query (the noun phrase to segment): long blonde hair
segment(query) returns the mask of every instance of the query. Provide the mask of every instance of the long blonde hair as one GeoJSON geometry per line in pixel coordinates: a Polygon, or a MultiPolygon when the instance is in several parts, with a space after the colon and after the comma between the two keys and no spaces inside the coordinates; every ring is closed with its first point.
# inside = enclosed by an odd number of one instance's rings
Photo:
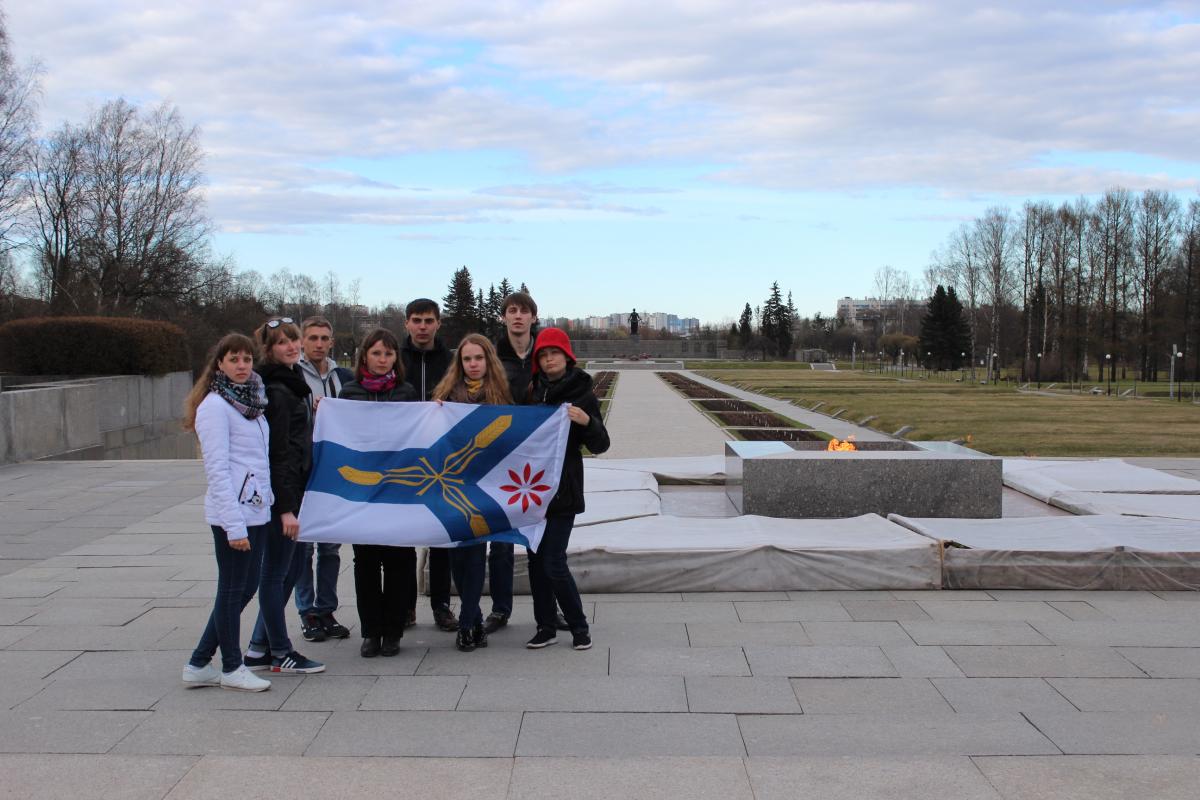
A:
{"type": "Polygon", "coordinates": [[[479,346],[483,352],[487,368],[483,380],[483,396],[485,404],[508,405],[513,403],[506,373],[493,345],[487,338],[479,334],[471,333],[463,337],[456,350],[454,362],[434,389],[431,399],[438,400],[448,400],[456,388],[466,385],[466,375],[462,363],[462,350],[465,345],[472,344],[479,346]]]}
{"type": "Polygon", "coordinates": [[[230,353],[244,353],[254,357],[255,353],[255,343],[248,337],[239,333],[230,333],[220,339],[210,351],[209,356],[201,373],[185,400],[182,426],[184,430],[194,431],[196,411],[199,405],[210,391],[214,375],[224,357],[230,353]]]}

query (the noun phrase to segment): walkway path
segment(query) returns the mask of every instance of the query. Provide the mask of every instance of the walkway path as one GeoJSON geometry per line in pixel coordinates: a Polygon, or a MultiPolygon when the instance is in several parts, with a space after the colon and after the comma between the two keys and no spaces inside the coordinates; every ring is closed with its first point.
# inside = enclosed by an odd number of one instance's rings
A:
{"type": "Polygon", "coordinates": [[[701,383],[725,392],[734,397],[759,405],[768,410],[838,438],[843,439],[853,435],[858,441],[889,441],[893,438],[885,433],[861,426],[852,422],[833,418],[827,415],[806,410],[787,402],[762,394],[741,389],[708,378],[691,371],[686,370],[681,373],[701,383]]]}
{"type": "Polygon", "coordinates": [[[601,457],[618,459],[675,456],[723,455],[727,436],[723,431],[662,380],[654,371],[625,370],[619,372],[611,407],[606,423],[612,440],[611,449],[601,457]]]}

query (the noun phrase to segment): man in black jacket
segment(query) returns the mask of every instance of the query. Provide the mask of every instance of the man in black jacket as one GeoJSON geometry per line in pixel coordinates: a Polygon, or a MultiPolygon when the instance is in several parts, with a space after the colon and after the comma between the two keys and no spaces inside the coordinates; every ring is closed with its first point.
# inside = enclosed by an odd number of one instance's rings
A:
{"type": "MultiPolygon", "coordinates": [[[[452,363],[453,354],[436,334],[441,325],[439,305],[431,299],[421,298],[407,304],[405,326],[408,334],[402,346],[400,354],[407,382],[415,388],[419,399],[423,401],[430,400],[434,389],[452,363]]],[[[450,607],[450,552],[444,548],[429,548],[428,553],[430,601],[435,623],[442,630],[455,633],[458,629],[458,621],[450,607]]],[[[415,593],[410,607],[415,609],[416,601],[415,593]]]]}

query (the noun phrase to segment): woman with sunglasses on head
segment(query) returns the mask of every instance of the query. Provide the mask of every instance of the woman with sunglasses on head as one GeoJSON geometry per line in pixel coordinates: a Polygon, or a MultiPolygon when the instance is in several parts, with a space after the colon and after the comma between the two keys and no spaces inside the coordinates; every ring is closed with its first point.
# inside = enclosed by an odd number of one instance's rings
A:
{"type": "MultiPolygon", "coordinates": [[[[471,404],[510,405],[512,401],[507,375],[492,343],[480,334],[468,334],[459,343],[453,363],[433,391],[432,400],[471,404]]],[[[486,545],[480,543],[462,545],[451,550],[451,571],[460,596],[459,627],[456,645],[459,650],[469,652],[479,647],[487,647],[487,641],[480,606],[486,567],[486,545]]]]}
{"type": "MultiPolygon", "coordinates": [[[[354,544],[354,576],[360,625],[363,641],[359,651],[363,658],[396,656],[400,651],[400,640],[410,613],[415,580],[416,559],[415,548],[374,544],[354,544]]],[[[354,381],[344,385],[339,395],[340,399],[381,402],[405,402],[418,400],[416,389],[405,381],[403,364],[399,360],[400,344],[392,332],[378,327],[368,333],[359,348],[354,381]]]]}
{"type": "Polygon", "coordinates": [[[298,366],[301,353],[301,331],[290,317],[277,317],[268,321],[254,332],[260,351],[259,373],[265,383],[267,402],[265,413],[269,427],[269,462],[274,503],[271,507],[271,529],[266,538],[259,587],[260,613],[243,662],[249,669],[285,673],[313,673],[325,671],[324,665],[303,656],[294,650],[287,632],[285,608],[299,572],[302,552],[295,544],[300,529],[297,517],[311,466],[312,424],[307,398],[311,392],[298,366]]]}
{"type": "Polygon", "coordinates": [[[218,575],[216,599],[204,632],[181,676],[184,684],[190,687],[218,685],[227,689],[258,692],[270,688],[271,683],[256,676],[243,665],[239,641],[240,614],[256,591],[264,538],[269,534],[270,508],[273,501],[268,456],[268,430],[263,415],[267,401],[262,381],[253,370],[254,345],[250,338],[236,333],[226,335],[217,343],[185,403],[183,427],[197,433],[207,480],[204,515],[213,532],[218,575]],[[218,648],[221,652],[221,670],[210,663],[218,648]]]}

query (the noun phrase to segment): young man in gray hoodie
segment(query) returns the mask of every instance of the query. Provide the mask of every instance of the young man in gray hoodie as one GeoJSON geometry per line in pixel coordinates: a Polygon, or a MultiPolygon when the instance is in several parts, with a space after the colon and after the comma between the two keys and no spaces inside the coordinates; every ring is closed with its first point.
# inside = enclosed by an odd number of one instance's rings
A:
{"type": "MultiPolygon", "coordinates": [[[[348,638],[349,630],[334,618],[333,613],[338,607],[337,584],[340,567],[340,543],[311,543],[298,543],[303,550],[301,569],[294,588],[296,606],[301,619],[303,637],[308,641],[320,642],[330,638],[348,638]]],[[[343,385],[353,380],[352,372],[337,365],[333,357],[334,337],[331,323],[323,317],[313,316],[304,320],[301,326],[301,343],[303,354],[299,362],[300,371],[312,392],[309,401],[314,407],[322,397],[337,397],[343,385]]]]}

